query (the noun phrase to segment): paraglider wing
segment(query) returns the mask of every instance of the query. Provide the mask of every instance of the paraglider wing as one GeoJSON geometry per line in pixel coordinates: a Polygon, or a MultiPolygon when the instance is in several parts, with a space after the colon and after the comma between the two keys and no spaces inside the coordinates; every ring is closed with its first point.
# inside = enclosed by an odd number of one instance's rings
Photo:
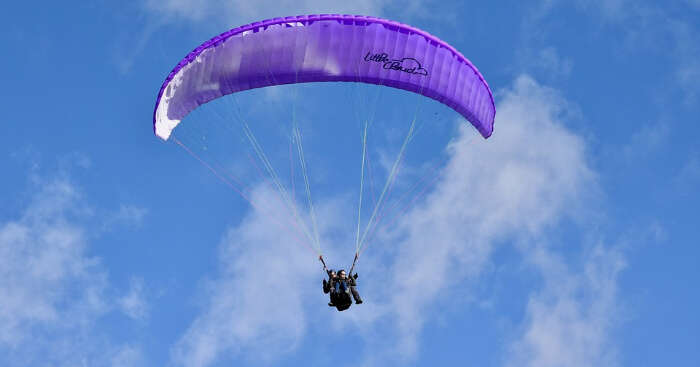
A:
{"type": "Polygon", "coordinates": [[[202,104],[225,95],[251,89],[284,84],[312,82],[364,82],[399,88],[432,98],[450,107],[463,116],[486,138],[492,134],[495,109],[492,93],[481,74],[466,58],[450,45],[423,31],[400,23],[373,17],[345,15],[311,15],[270,19],[239,27],[213,38],[195,49],[176,66],[166,79],[159,92],[154,113],[154,133],[166,141],[172,131],[187,114],[202,104]]]}

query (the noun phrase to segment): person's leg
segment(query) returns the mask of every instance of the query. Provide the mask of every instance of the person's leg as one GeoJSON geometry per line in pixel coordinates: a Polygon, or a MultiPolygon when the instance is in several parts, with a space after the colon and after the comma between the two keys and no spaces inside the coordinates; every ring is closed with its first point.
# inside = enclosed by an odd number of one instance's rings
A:
{"type": "Polygon", "coordinates": [[[360,297],[359,293],[356,288],[355,286],[350,286],[350,290],[354,299],[356,304],[360,304],[364,302],[362,300],[360,297]]]}

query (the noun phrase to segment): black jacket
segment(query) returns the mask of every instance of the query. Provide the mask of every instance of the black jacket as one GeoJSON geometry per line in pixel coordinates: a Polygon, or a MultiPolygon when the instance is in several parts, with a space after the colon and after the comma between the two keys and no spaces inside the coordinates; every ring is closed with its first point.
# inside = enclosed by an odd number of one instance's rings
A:
{"type": "MultiPolygon", "coordinates": [[[[348,286],[354,287],[358,284],[356,284],[356,279],[353,277],[346,277],[344,280],[348,286]]],[[[337,277],[333,279],[333,284],[331,285],[331,289],[336,281],[341,281],[341,277],[337,277]]]]}
{"type": "Polygon", "coordinates": [[[324,279],[323,282],[323,292],[328,294],[333,287],[334,285],[334,279],[336,278],[329,278],[329,280],[328,281],[324,279]]]}
{"type": "MultiPolygon", "coordinates": [[[[336,280],[337,281],[341,279],[337,276],[331,278],[329,275],[329,279],[328,281],[324,279],[323,282],[323,291],[324,293],[328,293],[334,288],[336,280]]],[[[346,283],[347,282],[348,287],[354,287],[357,285],[356,282],[357,275],[355,273],[355,276],[350,276],[345,278],[346,283]]]]}

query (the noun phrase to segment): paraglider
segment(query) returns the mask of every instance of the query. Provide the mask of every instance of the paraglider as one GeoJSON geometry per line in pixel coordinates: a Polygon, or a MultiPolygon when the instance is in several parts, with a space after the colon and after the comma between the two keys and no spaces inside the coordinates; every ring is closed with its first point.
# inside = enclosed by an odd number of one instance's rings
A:
{"type": "Polygon", "coordinates": [[[492,93],[486,82],[475,66],[452,46],[422,30],[401,23],[374,17],[336,14],[299,16],[272,19],[237,27],[211,39],[190,52],[168,75],[158,94],[153,120],[155,134],[164,140],[168,139],[172,131],[187,114],[202,104],[225,95],[251,89],[286,84],[316,82],[356,82],[378,84],[418,93],[447,105],[463,116],[487,139],[492,133],[495,109],[492,93]]]}
{"type": "MultiPolygon", "coordinates": [[[[159,90],[153,114],[153,132],[163,140],[169,140],[173,131],[189,113],[208,102],[224,96],[252,89],[300,83],[323,82],[351,82],[372,84],[406,90],[435,100],[451,108],[473,125],[484,139],[493,133],[495,106],[492,92],[482,75],[471,62],[452,46],[422,30],[393,21],[366,16],[327,14],[276,18],[237,27],[221,34],[200,45],[179,62],[169,74],[159,90]]],[[[399,161],[414,131],[415,118],[371,215],[364,231],[360,231],[360,217],[362,206],[362,184],[360,188],[355,256],[352,266],[347,274],[342,270],[336,274],[327,268],[321,255],[320,238],[310,192],[310,186],[298,127],[294,127],[294,143],[297,147],[302,168],[312,230],[308,229],[301,219],[293,199],[282,184],[247,123],[242,123],[242,129],[294,219],[296,230],[318,255],[329,278],[324,281],[323,292],[331,295],[329,304],[341,311],[347,309],[354,298],[356,305],[363,302],[356,288],[357,274],[353,270],[370,231],[375,229],[379,209],[396,174],[399,161]]],[[[178,140],[173,139],[223,181],[232,186],[228,179],[178,140]]],[[[364,179],[367,127],[365,123],[361,183],[364,179]]],[[[234,187],[243,198],[255,205],[246,193],[234,187]]]]}
{"type": "Polygon", "coordinates": [[[362,304],[363,302],[357,289],[357,278],[359,277],[357,273],[353,273],[351,268],[349,276],[343,268],[337,272],[332,269],[327,268],[322,256],[318,257],[324,266],[324,270],[328,275],[328,280],[323,279],[323,291],[325,294],[329,294],[330,301],[327,306],[334,307],[339,311],[343,311],[349,308],[352,304],[351,295],[356,304],[362,304]]]}

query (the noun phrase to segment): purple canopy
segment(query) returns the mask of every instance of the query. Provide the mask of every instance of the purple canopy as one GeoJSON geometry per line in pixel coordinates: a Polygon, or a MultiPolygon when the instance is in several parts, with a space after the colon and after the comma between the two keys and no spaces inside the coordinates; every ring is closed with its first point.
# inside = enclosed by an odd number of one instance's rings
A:
{"type": "Polygon", "coordinates": [[[195,49],[176,66],[166,79],[159,92],[154,113],[154,130],[156,135],[167,141],[172,131],[187,114],[202,104],[225,95],[250,89],[285,84],[311,82],[359,82],[376,84],[408,90],[434,99],[452,108],[471,122],[484,138],[488,138],[493,130],[495,107],[491,90],[475,66],[453,47],[426,32],[400,23],[373,17],[346,15],[310,15],[270,19],[235,28],[211,39],[195,49]]]}

